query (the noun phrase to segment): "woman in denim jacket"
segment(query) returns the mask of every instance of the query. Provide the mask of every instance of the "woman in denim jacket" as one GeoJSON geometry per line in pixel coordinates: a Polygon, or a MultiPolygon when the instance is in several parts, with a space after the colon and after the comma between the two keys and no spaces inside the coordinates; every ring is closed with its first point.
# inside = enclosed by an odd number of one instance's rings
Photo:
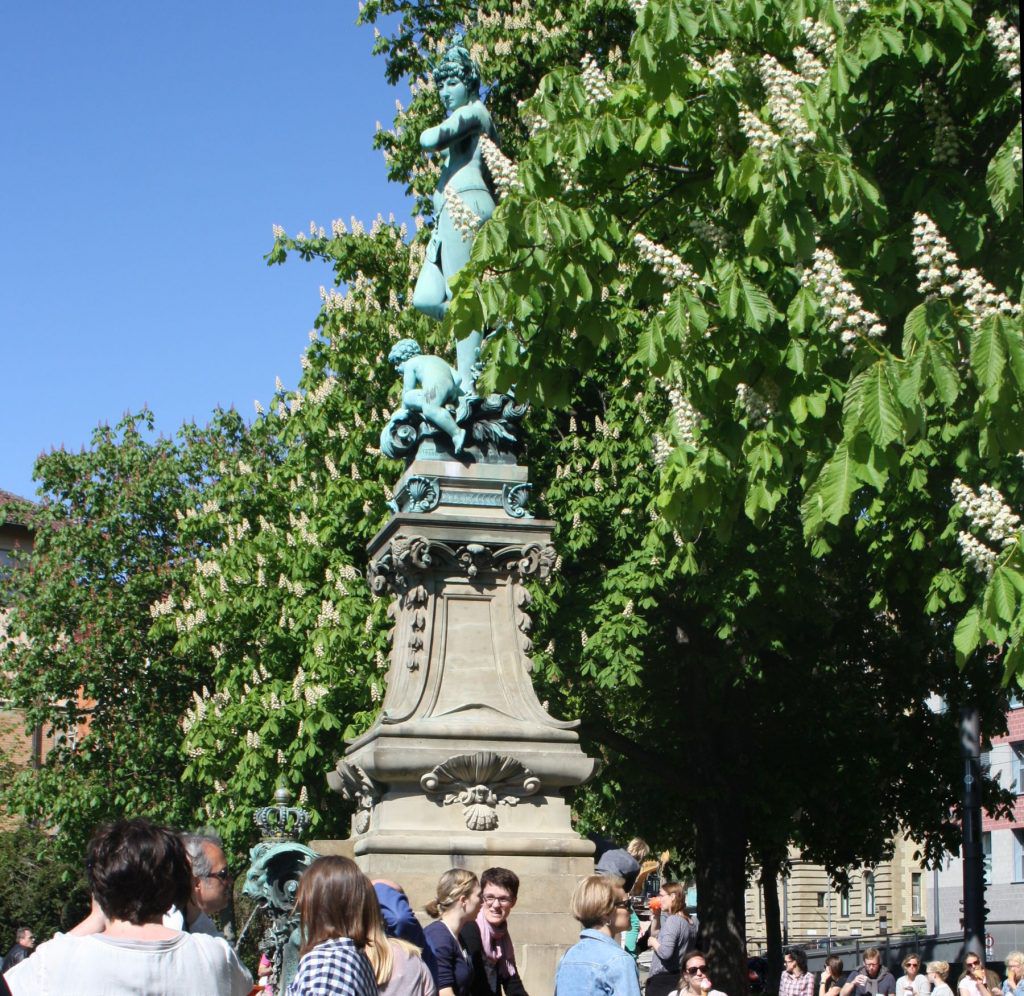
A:
{"type": "Polygon", "coordinates": [[[555,983],[555,996],[640,996],[639,978],[634,960],[619,944],[618,935],[629,928],[629,903],[621,878],[594,875],[583,879],[576,888],[571,903],[573,916],[583,925],[579,941],[567,951],[559,963],[555,983]]]}

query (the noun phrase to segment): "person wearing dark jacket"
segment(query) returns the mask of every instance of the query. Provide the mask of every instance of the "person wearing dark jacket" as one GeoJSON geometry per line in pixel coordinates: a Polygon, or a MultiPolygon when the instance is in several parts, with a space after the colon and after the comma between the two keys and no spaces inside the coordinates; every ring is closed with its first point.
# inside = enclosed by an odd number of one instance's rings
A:
{"type": "Polygon", "coordinates": [[[484,871],[481,877],[481,906],[477,917],[462,928],[460,939],[473,964],[474,974],[471,996],[528,996],[516,967],[514,947],[508,929],[508,918],[517,901],[519,885],[519,877],[509,869],[494,867],[484,871]]]}
{"type": "Polygon", "coordinates": [[[19,927],[16,932],[16,942],[7,953],[3,961],[1,971],[5,973],[21,962],[31,954],[35,946],[35,938],[31,929],[27,927],[19,927]]]}

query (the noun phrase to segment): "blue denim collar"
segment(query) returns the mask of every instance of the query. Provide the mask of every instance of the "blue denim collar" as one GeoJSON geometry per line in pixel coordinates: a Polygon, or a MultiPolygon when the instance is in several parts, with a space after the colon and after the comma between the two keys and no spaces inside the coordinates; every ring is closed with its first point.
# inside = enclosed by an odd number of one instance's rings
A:
{"type": "Polygon", "coordinates": [[[613,945],[617,948],[620,947],[619,943],[615,938],[611,937],[599,930],[592,928],[586,928],[581,931],[580,936],[581,940],[584,938],[589,938],[613,945]]]}

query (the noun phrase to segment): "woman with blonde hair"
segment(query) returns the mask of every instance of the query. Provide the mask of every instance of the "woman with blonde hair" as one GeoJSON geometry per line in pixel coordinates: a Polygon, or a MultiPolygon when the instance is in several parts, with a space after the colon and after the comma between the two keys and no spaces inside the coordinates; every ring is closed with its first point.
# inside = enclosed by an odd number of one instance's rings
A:
{"type": "Polygon", "coordinates": [[[462,929],[477,917],[481,904],[481,888],[476,875],[464,869],[453,868],[443,874],[438,882],[435,899],[426,905],[426,912],[436,920],[424,929],[426,940],[436,959],[438,996],[470,996],[474,975],[472,961],[459,936],[462,929]]]}
{"type": "Polygon", "coordinates": [[[381,916],[371,883],[350,859],[340,856],[324,856],[316,859],[302,875],[297,891],[295,909],[299,915],[303,942],[300,948],[300,962],[294,979],[287,989],[287,996],[377,996],[378,990],[373,969],[364,951],[381,916]]]}
{"type": "Polygon", "coordinates": [[[1004,960],[1007,976],[1002,985],[1003,996],[1024,996],[1024,952],[1018,951],[1011,951],[1006,956],[1004,960]]]}
{"type": "Polygon", "coordinates": [[[646,990],[647,996],[664,996],[674,988],[681,971],[680,956],[696,944],[697,926],[686,910],[684,884],[677,882],[669,882],[663,885],[659,893],[660,908],[655,909],[652,902],[652,917],[649,930],[648,947],[653,952],[646,990]]]}
{"type": "Polygon", "coordinates": [[[379,917],[371,927],[366,948],[366,953],[375,974],[380,996],[437,996],[437,988],[430,973],[421,956],[421,950],[412,943],[386,934],[383,918],[379,917]]]}
{"type": "Polygon", "coordinates": [[[630,904],[621,877],[594,875],[581,880],[574,892],[571,903],[572,914],[583,926],[579,941],[565,953],[558,966],[555,982],[555,996],[640,996],[639,977],[634,959],[619,945],[618,937],[629,925],[630,904]]]}
{"type": "Polygon", "coordinates": [[[926,972],[928,979],[933,985],[931,996],[953,996],[952,990],[947,983],[950,967],[947,961],[936,960],[928,963],[926,967],[926,972]]]}

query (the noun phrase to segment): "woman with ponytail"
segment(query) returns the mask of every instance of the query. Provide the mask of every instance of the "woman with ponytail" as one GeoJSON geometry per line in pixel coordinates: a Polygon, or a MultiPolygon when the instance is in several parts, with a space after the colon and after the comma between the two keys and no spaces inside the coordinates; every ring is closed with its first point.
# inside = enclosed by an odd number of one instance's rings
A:
{"type": "Polygon", "coordinates": [[[476,875],[464,869],[454,868],[444,873],[438,882],[436,899],[427,904],[425,911],[436,920],[425,928],[424,934],[437,962],[437,983],[439,996],[471,996],[474,974],[471,959],[459,937],[463,928],[477,917],[481,904],[481,889],[476,875]]]}

